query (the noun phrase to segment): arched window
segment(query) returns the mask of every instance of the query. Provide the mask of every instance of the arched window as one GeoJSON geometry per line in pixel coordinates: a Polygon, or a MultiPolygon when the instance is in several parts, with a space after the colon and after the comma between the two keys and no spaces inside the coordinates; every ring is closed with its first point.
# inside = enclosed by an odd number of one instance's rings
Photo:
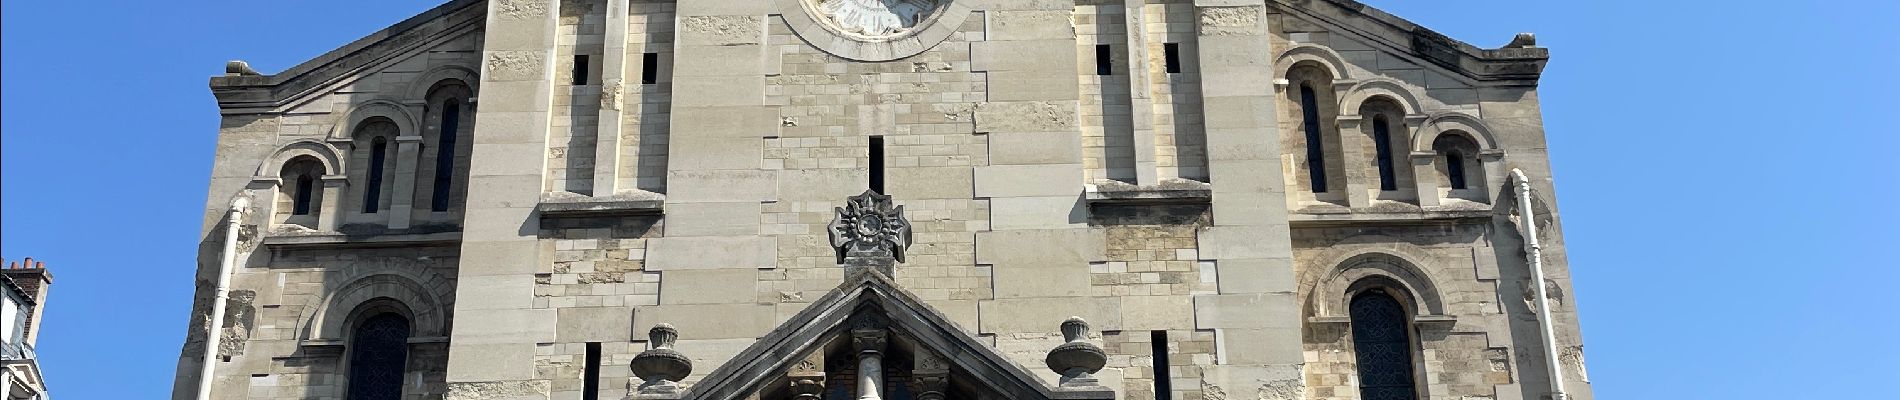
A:
{"type": "Polygon", "coordinates": [[[1414,400],[1417,395],[1414,383],[1411,337],[1406,310],[1394,297],[1380,289],[1365,290],[1354,296],[1350,305],[1350,319],[1361,397],[1365,400],[1414,400]]]}
{"type": "Polygon", "coordinates": [[[459,129],[460,109],[460,102],[452,97],[444,102],[436,159],[435,174],[433,184],[432,201],[431,210],[437,212],[448,211],[450,204],[450,194],[453,175],[457,134],[459,129]]]}
{"type": "Polygon", "coordinates": [[[406,367],[407,343],[410,333],[409,321],[398,313],[383,313],[365,319],[354,331],[351,344],[348,377],[348,400],[401,400],[403,384],[406,367]]]}
{"type": "Polygon", "coordinates": [[[380,195],[383,179],[387,147],[386,137],[378,137],[373,139],[368,171],[363,208],[363,213],[376,213],[380,206],[380,195]]]}
{"type": "Polygon", "coordinates": [[[1310,84],[1301,84],[1300,89],[1300,99],[1306,144],[1306,165],[1311,183],[1311,192],[1318,193],[1327,191],[1326,165],[1324,159],[1319,104],[1316,93],[1310,84]]]}
{"type": "Polygon", "coordinates": [[[313,192],[314,188],[314,180],[312,176],[306,174],[297,176],[294,190],[293,201],[293,210],[292,215],[309,215],[313,208],[311,204],[314,198],[313,192]]]}
{"type": "Polygon", "coordinates": [[[1375,143],[1376,159],[1380,181],[1381,190],[1388,191],[1397,190],[1397,183],[1395,175],[1389,124],[1384,115],[1373,118],[1373,139],[1375,143]]]}
{"type": "Polygon", "coordinates": [[[1473,157],[1478,153],[1477,145],[1460,131],[1449,131],[1439,135],[1433,142],[1433,150],[1441,155],[1439,173],[1442,180],[1452,190],[1463,190],[1471,188],[1471,182],[1477,177],[1473,177],[1475,171],[1471,168],[1477,160],[1473,157]]]}

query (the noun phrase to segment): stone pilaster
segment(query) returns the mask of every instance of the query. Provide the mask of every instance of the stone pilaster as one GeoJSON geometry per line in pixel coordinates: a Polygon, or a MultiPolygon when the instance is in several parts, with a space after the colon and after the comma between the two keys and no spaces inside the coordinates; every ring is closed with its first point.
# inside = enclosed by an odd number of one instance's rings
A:
{"type": "Polygon", "coordinates": [[[394,191],[387,223],[388,229],[407,229],[411,223],[420,154],[420,147],[423,137],[419,135],[396,136],[397,150],[394,191]]]}
{"type": "Polygon", "coordinates": [[[547,159],[547,154],[559,0],[494,0],[489,2],[483,41],[480,103],[474,129],[460,266],[458,273],[450,354],[446,375],[450,399],[485,398],[479,388],[504,388],[512,398],[548,399],[550,386],[546,380],[535,380],[535,344],[555,342],[555,314],[553,309],[533,309],[534,274],[543,269],[538,241],[539,218],[534,208],[544,190],[547,159]]]}
{"type": "Polygon", "coordinates": [[[1196,0],[1198,39],[1214,223],[1199,234],[1199,258],[1214,261],[1222,276],[1234,276],[1260,280],[1257,285],[1222,285],[1222,293],[1194,297],[1195,328],[1216,332],[1217,364],[1203,368],[1203,388],[1222,391],[1233,398],[1255,398],[1259,391],[1301,387],[1302,345],[1296,338],[1301,336],[1290,237],[1282,163],[1276,92],[1273,83],[1273,58],[1265,7],[1255,0],[1196,0]],[[1227,291],[1229,287],[1246,287],[1245,293],[1227,291]]]}
{"type": "Polygon", "coordinates": [[[321,178],[322,192],[316,229],[323,232],[339,232],[342,219],[342,200],[349,181],[346,175],[326,175],[321,178]]]}
{"type": "Polygon", "coordinates": [[[597,197],[611,196],[620,190],[618,175],[621,170],[622,156],[623,111],[626,93],[626,51],[628,36],[628,10],[629,0],[607,0],[602,61],[602,90],[596,141],[596,150],[592,183],[593,195],[597,197]]]}
{"type": "Polygon", "coordinates": [[[1124,0],[1127,47],[1127,60],[1133,140],[1135,163],[1136,185],[1154,185],[1158,183],[1157,141],[1154,126],[1154,107],[1151,56],[1149,50],[1150,39],[1146,29],[1147,21],[1145,9],[1148,0],[1124,0]]]}

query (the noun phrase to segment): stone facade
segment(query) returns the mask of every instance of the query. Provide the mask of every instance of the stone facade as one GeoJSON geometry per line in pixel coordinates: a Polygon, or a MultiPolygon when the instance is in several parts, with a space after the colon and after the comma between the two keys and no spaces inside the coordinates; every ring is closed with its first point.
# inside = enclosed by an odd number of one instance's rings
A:
{"type": "Polygon", "coordinates": [[[888,398],[1369,399],[1355,298],[1383,295],[1399,303],[1402,348],[1379,356],[1399,357],[1411,399],[1543,399],[1552,391],[1518,209],[1534,210],[1567,395],[1591,398],[1546,156],[1536,85],[1548,54],[1527,34],[1498,49],[1479,49],[1348,0],[748,0],[456,0],[286,71],[265,76],[236,61],[210,83],[223,114],[200,251],[197,299],[179,366],[175,398],[195,394],[225,224],[240,224],[232,297],[213,380],[213,398],[344,399],[382,382],[410,399],[800,398],[840,395],[880,381],[888,398]],[[892,261],[864,261],[830,240],[847,197],[869,191],[888,194],[907,222],[892,261]],[[408,323],[400,367],[380,369],[363,361],[369,318],[393,314],[408,323]],[[691,362],[676,383],[654,364],[662,352],[691,362]],[[232,195],[255,199],[238,220],[224,218],[232,195]],[[877,354],[885,381],[865,374],[864,354],[877,354]],[[651,336],[658,323],[676,328],[663,346],[651,336]],[[1521,206],[1513,194],[1526,183],[1535,200],[1521,206]],[[1506,177],[1515,168],[1537,179],[1523,183],[1506,177]],[[1067,338],[1072,315],[1087,323],[1067,338]]]}

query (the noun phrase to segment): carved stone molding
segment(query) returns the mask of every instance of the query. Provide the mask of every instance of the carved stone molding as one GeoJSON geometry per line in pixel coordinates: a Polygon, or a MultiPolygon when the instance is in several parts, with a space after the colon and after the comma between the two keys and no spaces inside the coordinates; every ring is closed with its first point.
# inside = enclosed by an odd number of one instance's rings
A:
{"type": "Polygon", "coordinates": [[[959,29],[972,12],[968,1],[946,0],[771,0],[777,5],[778,13],[800,38],[813,46],[833,55],[859,61],[877,62],[901,59],[921,53],[943,42],[959,29]]]}

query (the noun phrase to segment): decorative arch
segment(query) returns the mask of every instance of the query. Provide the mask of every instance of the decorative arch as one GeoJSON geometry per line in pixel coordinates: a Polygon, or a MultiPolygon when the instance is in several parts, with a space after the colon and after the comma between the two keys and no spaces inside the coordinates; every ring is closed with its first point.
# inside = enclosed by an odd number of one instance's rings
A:
{"type": "Polygon", "coordinates": [[[1499,148],[1494,135],[1485,123],[1477,117],[1464,113],[1452,111],[1433,113],[1419,127],[1414,137],[1413,149],[1430,149],[1432,144],[1440,135],[1446,132],[1459,131],[1466,133],[1472,140],[1480,146],[1480,150],[1494,150],[1499,148]]]}
{"type": "Polygon", "coordinates": [[[861,38],[841,33],[828,27],[808,10],[808,0],[760,0],[773,2],[780,16],[796,35],[809,44],[829,54],[857,61],[876,62],[897,60],[917,55],[942,43],[963,26],[964,22],[973,11],[970,1],[941,0],[944,4],[925,20],[917,24],[911,33],[889,38],[861,38]]]}
{"type": "Polygon", "coordinates": [[[367,120],[374,117],[384,117],[395,123],[398,128],[398,136],[412,136],[419,135],[418,123],[419,119],[405,106],[397,101],[386,99],[374,99],[355,105],[347,112],[337,117],[330,130],[329,140],[335,142],[346,142],[351,141],[358,125],[367,120]]]}
{"type": "Polygon", "coordinates": [[[1350,70],[1343,58],[1336,52],[1326,47],[1312,44],[1301,44],[1292,47],[1281,53],[1275,61],[1276,69],[1275,68],[1276,77],[1285,78],[1290,70],[1299,65],[1308,63],[1317,65],[1331,74],[1335,81],[1345,81],[1353,79],[1350,75],[1350,70]]]}
{"type": "Polygon", "coordinates": [[[1359,111],[1365,102],[1374,98],[1386,98],[1399,105],[1408,116],[1424,115],[1419,99],[1413,92],[1397,81],[1386,78],[1371,78],[1356,83],[1349,89],[1340,95],[1340,112],[1342,117],[1359,117],[1359,111]]]}
{"type": "Polygon", "coordinates": [[[338,175],[342,173],[345,159],[340,156],[341,152],[335,147],[328,143],[312,139],[301,139],[282,146],[266,159],[264,163],[259,166],[254,175],[260,178],[278,178],[284,165],[300,157],[308,157],[317,161],[323,166],[325,175],[338,175]]]}
{"type": "Polygon", "coordinates": [[[458,83],[469,88],[471,93],[478,93],[480,80],[477,71],[467,66],[451,64],[438,66],[426,71],[410,82],[404,93],[403,99],[410,100],[424,100],[434,88],[454,82],[458,83]]]}
{"type": "Polygon", "coordinates": [[[1375,287],[1389,288],[1398,299],[1414,312],[1415,318],[1441,317],[1447,315],[1444,300],[1435,279],[1423,266],[1434,258],[1423,249],[1395,238],[1379,235],[1363,235],[1349,238],[1327,250],[1317,259],[1326,270],[1310,278],[1312,290],[1309,296],[1313,318],[1345,318],[1351,298],[1357,293],[1375,287]]]}
{"type": "Polygon", "coordinates": [[[347,338],[352,322],[370,308],[402,313],[412,322],[412,337],[439,337],[447,335],[449,326],[447,305],[441,301],[423,284],[426,280],[405,272],[385,271],[358,278],[331,292],[311,307],[306,307],[303,326],[298,330],[304,342],[339,342],[347,338]]]}

